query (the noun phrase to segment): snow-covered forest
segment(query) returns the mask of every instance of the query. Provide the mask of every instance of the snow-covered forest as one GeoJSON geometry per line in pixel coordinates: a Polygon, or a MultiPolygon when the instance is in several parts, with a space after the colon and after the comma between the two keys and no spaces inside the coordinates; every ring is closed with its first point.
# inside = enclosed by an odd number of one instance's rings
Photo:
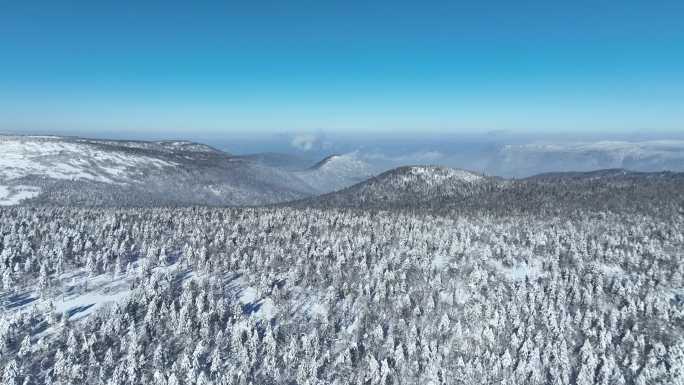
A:
{"type": "Polygon", "coordinates": [[[188,208],[102,209],[14,207],[0,209],[0,270],[2,278],[0,333],[0,373],[4,385],[31,384],[301,384],[683,384],[684,380],[684,216],[676,212],[579,211],[571,215],[495,215],[485,212],[444,216],[395,211],[289,208],[188,208]]]}
{"type": "Polygon", "coordinates": [[[654,1],[194,1],[0,1],[0,385],[684,385],[684,0],[654,1]]]}

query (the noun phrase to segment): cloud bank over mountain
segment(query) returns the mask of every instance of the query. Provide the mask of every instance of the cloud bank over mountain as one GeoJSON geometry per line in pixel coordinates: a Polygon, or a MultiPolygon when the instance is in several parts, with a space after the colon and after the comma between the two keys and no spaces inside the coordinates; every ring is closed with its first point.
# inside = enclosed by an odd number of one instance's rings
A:
{"type": "Polygon", "coordinates": [[[526,176],[543,172],[562,171],[586,171],[599,169],[620,168],[638,171],[659,171],[663,170],[680,171],[684,170],[684,140],[660,140],[656,141],[630,142],[624,141],[606,141],[575,143],[559,143],[508,145],[504,146],[492,157],[489,167],[492,172],[507,176],[526,176]]]}
{"type": "Polygon", "coordinates": [[[526,177],[545,172],[582,171],[617,168],[638,171],[684,171],[684,140],[618,141],[603,141],[563,142],[548,142],[475,144],[471,146],[455,144],[452,148],[441,148],[437,150],[428,147],[424,149],[405,153],[399,153],[391,148],[357,149],[351,152],[358,158],[369,164],[377,171],[385,171],[392,168],[410,165],[436,165],[466,169],[497,176],[508,177],[526,177]]]}

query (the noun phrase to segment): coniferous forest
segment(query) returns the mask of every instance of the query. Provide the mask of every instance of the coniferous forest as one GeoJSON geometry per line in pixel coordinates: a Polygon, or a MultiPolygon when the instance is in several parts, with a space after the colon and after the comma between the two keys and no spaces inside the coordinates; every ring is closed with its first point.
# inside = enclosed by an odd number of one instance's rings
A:
{"type": "Polygon", "coordinates": [[[316,208],[279,206],[247,208],[173,207],[148,208],[10,207],[0,209],[0,270],[2,278],[0,329],[0,357],[2,384],[215,385],[232,384],[548,384],[559,385],[684,384],[684,215],[679,178],[666,181],[618,183],[568,182],[548,189],[548,178],[523,187],[478,189],[481,205],[459,196],[447,210],[434,203],[425,208],[396,205],[346,208],[316,201],[316,208]],[[559,196],[567,198],[555,200],[558,211],[548,212],[549,203],[559,196]],[[650,190],[663,192],[655,199],[644,198],[650,190]],[[530,205],[532,195],[547,203],[530,205]]]}
{"type": "Polygon", "coordinates": [[[684,385],[684,0],[571,1],[353,0],[336,1],[0,0],[0,385],[684,385]]]}

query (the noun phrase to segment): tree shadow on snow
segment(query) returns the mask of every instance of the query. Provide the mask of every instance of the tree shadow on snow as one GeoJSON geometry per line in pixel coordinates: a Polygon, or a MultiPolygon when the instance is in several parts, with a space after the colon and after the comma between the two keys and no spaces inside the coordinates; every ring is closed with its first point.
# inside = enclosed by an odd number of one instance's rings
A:
{"type": "Polygon", "coordinates": [[[255,301],[257,302],[252,302],[244,304],[242,308],[243,310],[243,314],[252,316],[251,315],[259,311],[262,305],[261,302],[263,301],[255,301]]]}
{"type": "Polygon", "coordinates": [[[5,303],[5,309],[11,309],[21,307],[36,301],[37,298],[30,296],[30,292],[26,291],[28,292],[16,293],[7,295],[6,298],[2,298],[2,302],[5,303]]]}
{"type": "Polygon", "coordinates": [[[70,318],[76,314],[86,311],[95,305],[93,304],[88,304],[90,305],[77,306],[79,307],[72,308],[66,311],[66,314],[68,318],[70,318]]]}

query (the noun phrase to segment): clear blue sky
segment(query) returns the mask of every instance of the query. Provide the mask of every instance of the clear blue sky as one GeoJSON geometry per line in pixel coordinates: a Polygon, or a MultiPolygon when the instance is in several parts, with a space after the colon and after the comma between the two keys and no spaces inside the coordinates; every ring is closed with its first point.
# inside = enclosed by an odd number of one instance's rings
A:
{"type": "Polygon", "coordinates": [[[242,2],[174,1],[26,1],[0,1],[0,131],[93,133],[108,131],[180,136],[187,133],[220,134],[328,131],[355,134],[390,131],[448,133],[502,130],[537,132],[571,132],[655,130],[673,133],[684,129],[684,1],[411,1],[246,1],[242,2]]]}

